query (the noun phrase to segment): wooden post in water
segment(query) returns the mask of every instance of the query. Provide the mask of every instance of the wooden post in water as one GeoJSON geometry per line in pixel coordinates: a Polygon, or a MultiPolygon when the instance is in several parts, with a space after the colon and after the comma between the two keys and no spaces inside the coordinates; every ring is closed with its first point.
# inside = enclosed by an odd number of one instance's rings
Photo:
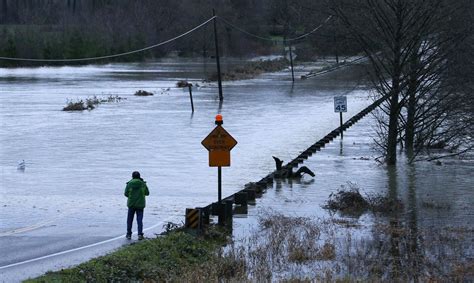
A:
{"type": "MultiPolygon", "coordinates": [[[[217,32],[217,23],[216,18],[214,18],[213,21],[214,29],[215,49],[217,69],[218,80],[219,96],[219,100],[222,101],[223,101],[222,81],[221,76],[220,62],[219,53],[218,41],[217,32]]],[[[216,16],[215,11],[213,8],[213,15],[214,17],[216,16]]]]}
{"type": "Polygon", "coordinates": [[[192,111],[193,113],[194,111],[193,99],[192,94],[192,84],[188,83],[188,87],[189,91],[190,99],[192,111]]]}
{"type": "Polygon", "coordinates": [[[295,80],[294,75],[293,60],[292,52],[292,48],[291,44],[292,43],[288,44],[289,48],[290,60],[291,68],[292,80],[293,84],[295,80]]]}

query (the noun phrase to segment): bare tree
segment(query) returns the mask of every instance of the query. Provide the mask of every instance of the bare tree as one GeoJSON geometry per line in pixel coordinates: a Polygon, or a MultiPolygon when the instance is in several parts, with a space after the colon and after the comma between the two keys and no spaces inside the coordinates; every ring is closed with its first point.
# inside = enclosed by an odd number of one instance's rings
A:
{"type": "Polygon", "coordinates": [[[422,147],[429,141],[434,139],[439,133],[447,130],[445,122],[448,116],[447,112],[453,97],[452,93],[446,91],[444,81],[446,70],[447,55],[451,53],[458,42],[457,38],[442,30],[453,10],[447,1],[441,0],[428,1],[424,0],[388,0],[384,1],[370,0],[347,1],[341,0],[332,8],[344,24],[354,35],[358,43],[370,59],[372,69],[371,73],[374,86],[379,96],[388,98],[380,107],[377,117],[378,123],[378,137],[377,144],[383,149],[387,164],[396,164],[397,144],[405,145],[409,154],[413,155],[415,146],[422,147]]]}
{"type": "Polygon", "coordinates": [[[387,164],[395,164],[397,157],[397,146],[399,129],[398,118],[401,109],[400,100],[404,86],[404,79],[403,70],[408,63],[409,55],[414,47],[413,33],[410,29],[419,19],[413,15],[413,8],[408,0],[389,0],[385,1],[369,0],[354,1],[357,9],[347,10],[349,4],[346,2],[334,7],[334,11],[341,20],[355,35],[358,42],[371,61],[373,69],[372,79],[379,95],[388,97],[387,101],[381,105],[381,109],[388,117],[388,123],[382,123],[380,130],[387,131],[387,138],[379,144],[384,147],[387,164]],[[371,25],[363,24],[371,21],[371,25]],[[355,11],[358,15],[351,14],[355,11]]]}

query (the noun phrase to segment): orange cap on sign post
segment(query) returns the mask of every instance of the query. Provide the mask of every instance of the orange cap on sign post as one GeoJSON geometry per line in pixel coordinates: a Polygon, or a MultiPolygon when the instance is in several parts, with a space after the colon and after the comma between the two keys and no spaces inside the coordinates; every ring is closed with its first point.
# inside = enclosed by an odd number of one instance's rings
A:
{"type": "Polygon", "coordinates": [[[223,123],[223,118],[221,114],[217,114],[215,118],[215,124],[218,125],[222,125],[223,123]]]}

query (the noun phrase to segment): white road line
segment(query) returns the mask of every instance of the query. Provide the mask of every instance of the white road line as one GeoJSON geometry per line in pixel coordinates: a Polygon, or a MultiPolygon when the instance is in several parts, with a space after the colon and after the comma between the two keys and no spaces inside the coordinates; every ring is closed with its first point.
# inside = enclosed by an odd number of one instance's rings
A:
{"type": "MultiPolygon", "coordinates": [[[[81,250],[100,245],[108,243],[119,239],[123,239],[125,235],[121,235],[110,239],[80,247],[67,250],[47,255],[19,262],[3,266],[0,266],[0,270],[9,268],[29,263],[49,258],[69,253],[81,250]]],[[[145,231],[150,230],[157,227],[157,226],[166,224],[169,220],[173,219],[174,218],[169,218],[169,219],[151,226],[143,230],[145,231]]],[[[136,231],[135,233],[132,234],[136,234],[136,231]]]]}
{"type": "Polygon", "coordinates": [[[75,213],[76,213],[89,204],[85,203],[81,205],[68,210],[64,210],[61,214],[57,216],[52,218],[29,226],[18,228],[0,233],[0,237],[10,236],[15,234],[27,232],[44,227],[47,225],[51,224],[58,220],[63,219],[75,213]]]}

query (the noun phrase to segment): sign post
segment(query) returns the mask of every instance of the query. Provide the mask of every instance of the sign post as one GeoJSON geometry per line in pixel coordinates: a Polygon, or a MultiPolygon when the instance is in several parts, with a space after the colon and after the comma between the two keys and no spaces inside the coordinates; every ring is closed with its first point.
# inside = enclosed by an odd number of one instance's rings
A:
{"type": "Polygon", "coordinates": [[[209,152],[209,167],[218,167],[218,201],[220,204],[222,197],[222,171],[221,167],[228,167],[231,165],[230,158],[230,152],[237,142],[222,126],[223,122],[222,115],[218,114],[215,121],[216,126],[211,132],[201,143],[209,152]]]}
{"type": "Polygon", "coordinates": [[[342,132],[343,120],[342,113],[345,112],[347,112],[347,97],[345,96],[337,96],[335,97],[334,98],[334,110],[337,114],[338,111],[340,115],[340,129],[341,139],[343,139],[343,130],[342,132]]]}

